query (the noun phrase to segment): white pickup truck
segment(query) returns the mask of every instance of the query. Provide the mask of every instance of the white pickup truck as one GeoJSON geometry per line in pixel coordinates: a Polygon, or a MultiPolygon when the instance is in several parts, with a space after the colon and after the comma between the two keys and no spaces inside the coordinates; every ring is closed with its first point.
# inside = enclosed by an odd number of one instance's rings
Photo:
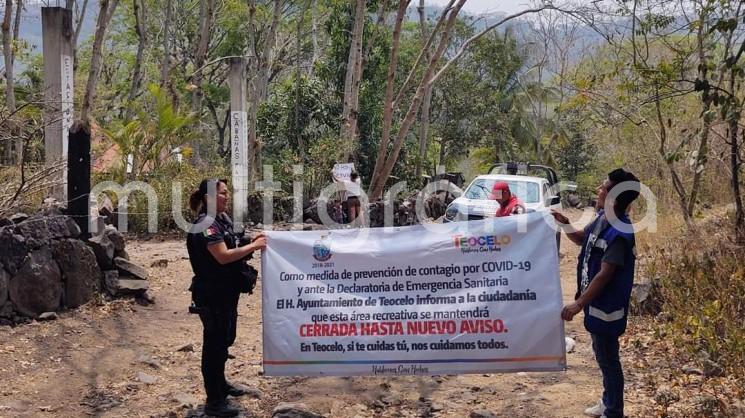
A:
{"type": "MultiPolygon", "coordinates": [[[[559,191],[568,190],[576,190],[576,183],[560,183],[554,170],[546,166],[514,163],[496,164],[489,170],[490,174],[477,176],[468,186],[460,196],[449,204],[442,222],[452,222],[478,220],[490,217],[494,217],[499,207],[499,202],[490,198],[493,186],[498,181],[506,182],[509,186],[511,192],[524,202],[528,212],[555,209],[560,210],[562,206],[559,191]]],[[[557,233],[557,246],[561,235],[557,233]]]]}

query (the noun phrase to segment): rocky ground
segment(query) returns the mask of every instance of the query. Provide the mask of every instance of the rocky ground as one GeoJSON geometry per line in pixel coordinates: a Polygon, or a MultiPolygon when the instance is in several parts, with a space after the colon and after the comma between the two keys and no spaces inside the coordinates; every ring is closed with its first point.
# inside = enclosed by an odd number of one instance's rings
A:
{"type": "MultiPolygon", "coordinates": [[[[190,294],[186,291],[192,274],[182,240],[154,239],[127,243],[132,261],[148,267],[154,305],[140,306],[135,301],[93,302],[77,310],[63,313],[56,320],[32,323],[14,328],[0,327],[0,417],[71,417],[92,415],[104,417],[169,417],[198,416],[204,398],[200,374],[201,326],[197,317],[187,313],[190,294]]],[[[568,371],[560,373],[539,373],[383,378],[278,378],[261,376],[261,304],[260,289],[254,295],[241,297],[239,335],[231,352],[236,358],[228,362],[229,379],[252,388],[252,395],[236,400],[247,416],[268,417],[277,405],[284,402],[302,403],[306,409],[330,417],[578,417],[584,408],[596,402],[601,393],[600,376],[593,359],[589,337],[578,319],[566,326],[567,335],[577,340],[576,348],[568,356],[568,371]]],[[[680,360],[668,354],[670,342],[655,333],[654,318],[635,318],[623,340],[624,364],[627,376],[627,415],[637,417],[660,416],[745,416],[742,389],[731,376],[707,377],[691,369],[683,370],[680,360]]],[[[562,244],[561,271],[564,300],[570,300],[574,292],[574,265],[578,251],[565,239],[562,244]]]]}

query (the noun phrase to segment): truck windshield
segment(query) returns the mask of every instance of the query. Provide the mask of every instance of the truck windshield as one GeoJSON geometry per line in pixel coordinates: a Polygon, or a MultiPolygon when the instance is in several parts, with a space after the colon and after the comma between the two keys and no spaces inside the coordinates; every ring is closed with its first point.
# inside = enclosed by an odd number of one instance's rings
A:
{"type": "MultiPolygon", "coordinates": [[[[506,181],[509,186],[511,192],[525,203],[538,203],[540,199],[539,184],[534,182],[509,180],[511,181],[506,181]]],[[[465,193],[465,197],[469,199],[485,200],[489,200],[493,185],[499,180],[477,179],[469,187],[465,193]]]]}

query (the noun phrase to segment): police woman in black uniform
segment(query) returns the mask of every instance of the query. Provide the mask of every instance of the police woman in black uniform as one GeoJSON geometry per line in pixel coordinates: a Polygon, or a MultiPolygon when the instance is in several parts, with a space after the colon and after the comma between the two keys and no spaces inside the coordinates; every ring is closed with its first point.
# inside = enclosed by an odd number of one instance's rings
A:
{"type": "Polygon", "coordinates": [[[228,348],[236,340],[237,307],[240,292],[251,292],[256,276],[255,271],[244,262],[255,251],[266,247],[266,239],[261,233],[251,242],[241,246],[238,235],[234,233],[232,221],[225,212],[229,198],[226,180],[204,179],[190,198],[190,208],[198,214],[194,229],[187,235],[187,247],[191,264],[195,275],[191,286],[193,303],[192,311],[198,312],[204,328],[201,366],[207,398],[204,414],[222,417],[238,416],[239,410],[227,403],[227,396],[241,396],[247,392],[228,383],[225,378],[225,364],[228,357],[228,348]],[[214,215],[207,214],[208,208],[215,211],[214,215]],[[210,225],[203,230],[197,226],[210,225]]]}

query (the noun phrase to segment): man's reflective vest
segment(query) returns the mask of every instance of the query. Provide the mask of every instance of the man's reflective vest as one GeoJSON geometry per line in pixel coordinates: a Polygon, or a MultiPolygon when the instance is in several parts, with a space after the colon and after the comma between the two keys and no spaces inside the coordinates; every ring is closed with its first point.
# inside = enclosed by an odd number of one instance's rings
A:
{"type": "MultiPolygon", "coordinates": [[[[608,221],[601,210],[595,220],[587,227],[580,255],[578,260],[577,273],[578,296],[586,290],[590,283],[600,270],[603,257],[607,249],[615,239],[624,239],[630,251],[625,252],[624,266],[616,269],[613,277],[595,298],[584,307],[584,326],[590,333],[619,336],[624,333],[627,325],[628,310],[634,275],[635,258],[635,238],[633,233],[622,232],[612,226],[608,221]],[[600,232],[595,234],[596,229],[600,232]]],[[[625,215],[617,219],[625,224],[631,224],[625,215]]]]}

